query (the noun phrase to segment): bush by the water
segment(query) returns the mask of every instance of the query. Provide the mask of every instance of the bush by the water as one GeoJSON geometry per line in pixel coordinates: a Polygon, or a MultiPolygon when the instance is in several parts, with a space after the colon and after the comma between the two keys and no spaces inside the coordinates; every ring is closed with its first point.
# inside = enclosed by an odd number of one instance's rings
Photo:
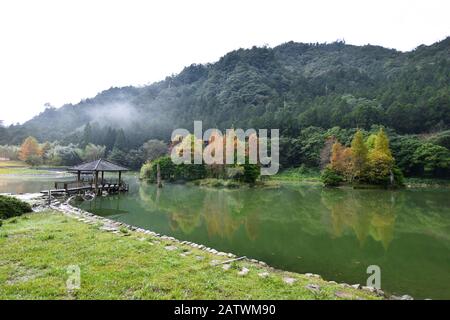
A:
{"type": "Polygon", "coordinates": [[[4,196],[0,196],[0,219],[5,219],[16,216],[19,216],[25,213],[31,212],[32,210],[31,206],[29,204],[12,197],[4,196]]]}
{"type": "Polygon", "coordinates": [[[325,186],[331,186],[329,187],[338,186],[343,182],[344,182],[344,178],[338,173],[332,169],[328,167],[326,168],[325,168],[321,175],[321,179],[325,186]]]}

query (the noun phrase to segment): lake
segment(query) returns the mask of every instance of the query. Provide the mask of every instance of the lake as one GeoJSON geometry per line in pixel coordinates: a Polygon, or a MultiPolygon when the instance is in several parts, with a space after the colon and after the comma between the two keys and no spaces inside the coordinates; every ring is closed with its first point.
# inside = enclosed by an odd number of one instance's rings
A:
{"type": "MultiPolygon", "coordinates": [[[[238,190],[202,188],[196,186],[167,184],[161,189],[146,183],[140,183],[135,176],[126,175],[131,191],[127,194],[97,198],[90,202],[80,203],[80,207],[93,213],[180,239],[202,244],[219,250],[264,261],[277,268],[304,273],[309,272],[319,274],[326,279],[341,282],[366,284],[368,266],[377,264],[381,269],[381,286],[384,291],[397,295],[408,294],[416,298],[450,299],[450,189],[412,189],[392,191],[379,190],[325,189],[317,186],[295,184],[283,184],[277,188],[242,188],[238,190]]],[[[0,192],[35,192],[52,185],[51,181],[4,178],[0,178],[0,192]]]]}

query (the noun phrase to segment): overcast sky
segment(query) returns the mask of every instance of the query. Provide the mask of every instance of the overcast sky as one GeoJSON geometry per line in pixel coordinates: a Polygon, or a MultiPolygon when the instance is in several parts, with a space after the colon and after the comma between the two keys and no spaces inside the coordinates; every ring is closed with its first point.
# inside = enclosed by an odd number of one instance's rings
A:
{"type": "Polygon", "coordinates": [[[163,79],[168,75],[181,71],[183,67],[195,63],[214,62],[229,51],[242,47],[246,48],[256,45],[274,46],[291,40],[299,42],[331,42],[338,39],[345,39],[346,43],[360,45],[370,43],[405,51],[410,50],[421,44],[431,44],[450,35],[450,0],[378,0],[374,1],[354,0],[269,1],[231,0],[150,1],[78,0],[0,0],[0,119],[7,123],[24,122],[43,110],[46,102],[58,107],[66,103],[77,103],[81,99],[95,96],[98,92],[113,86],[142,85],[163,79]]]}

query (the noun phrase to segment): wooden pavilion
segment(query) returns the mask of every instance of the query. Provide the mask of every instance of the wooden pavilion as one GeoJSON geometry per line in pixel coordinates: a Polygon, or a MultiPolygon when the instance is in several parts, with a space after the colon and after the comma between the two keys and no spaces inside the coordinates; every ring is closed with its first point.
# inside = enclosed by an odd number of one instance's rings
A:
{"type": "Polygon", "coordinates": [[[95,194],[100,194],[104,191],[111,193],[124,192],[128,191],[128,185],[122,181],[122,172],[130,171],[130,169],[113,163],[103,159],[99,159],[94,161],[68,168],[68,172],[75,173],[77,177],[76,181],[66,182],[55,182],[55,190],[50,190],[42,191],[42,193],[48,193],[53,194],[57,193],[74,194],[86,191],[95,191],[95,194]],[[105,173],[118,173],[118,179],[105,179],[105,173]],[[62,183],[62,189],[60,186],[62,183]]]}

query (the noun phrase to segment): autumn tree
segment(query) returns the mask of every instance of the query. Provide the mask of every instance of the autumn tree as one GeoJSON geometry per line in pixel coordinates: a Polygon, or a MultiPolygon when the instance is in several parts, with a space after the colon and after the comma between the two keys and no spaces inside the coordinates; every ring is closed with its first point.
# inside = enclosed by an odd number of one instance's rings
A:
{"type": "Polygon", "coordinates": [[[330,165],[332,169],[338,172],[343,172],[344,170],[345,166],[342,160],[343,160],[343,152],[345,148],[340,142],[336,141],[333,145],[331,154],[330,165]]]}
{"type": "Polygon", "coordinates": [[[331,154],[330,165],[327,167],[332,170],[338,174],[341,175],[347,179],[351,179],[352,173],[352,150],[349,148],[344,146],[340,143],[337,140],[333,145],[331,154]]]}
{"type": "Polygon", "coordinates": [[[374,140],[373,147],[370,151],[368,157],[368,169],[366,173],[366,180],[371,183],[380,184],[394,184],[394,175],[393,171],[395,163],[394,159],[391,152],[389,145],[389,140],[383,128],[380,128],[374,140]]]}
{"type": "Polygon", "coordinates": [[[25,139],[20,148],[19,155],[19,159],[33,165],[38,163],[40,158],[42,161],[42,150],[41,150],[37,141],[34,137],[29,136],[29,137],[25,139]]]}

